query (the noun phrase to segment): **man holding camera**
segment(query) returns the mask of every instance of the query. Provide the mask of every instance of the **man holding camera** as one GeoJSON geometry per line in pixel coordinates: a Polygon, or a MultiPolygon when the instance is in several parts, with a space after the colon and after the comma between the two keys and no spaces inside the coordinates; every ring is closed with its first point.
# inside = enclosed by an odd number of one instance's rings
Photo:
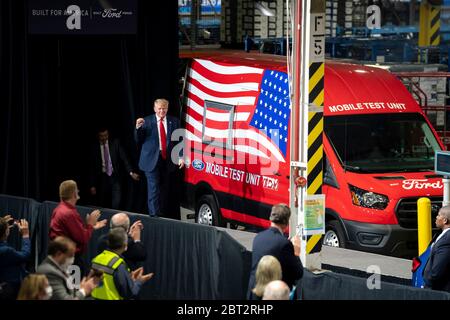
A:
{"type": "Polygon", "coordinates": [[[15,300],[22,281],[27,274],[25,267],[26,262],[29,260],[31,251],[28,223],[25,219],[23,219],[16,221],[9,215],[0,218],[0,285],[2,289],[1,298],[6,299],[15,300]],[[10,233],[10,229],[15,226],[17,226],[22,237],[22,246],[21,250],[16,250],[7,244],[7,239],[10,233]]]}

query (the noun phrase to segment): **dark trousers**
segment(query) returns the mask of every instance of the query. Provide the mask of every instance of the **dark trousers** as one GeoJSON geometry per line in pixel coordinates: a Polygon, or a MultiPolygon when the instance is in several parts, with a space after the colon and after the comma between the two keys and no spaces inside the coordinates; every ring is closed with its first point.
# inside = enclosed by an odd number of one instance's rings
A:
{"type": "Polygon", "coordinates": [[[16,300],[20,287],[20,283],[12,283],[2,282],[4,283],[0,283],[0,300],[16,300]]]}
{"type": "Polygon", "coordinates": [[[99,200],[99,205],[106,208],[119,209],[121,202],[121,184],[120,178],[118,174],[114,173],[109,177],[106,173],[102,173],[100,179],[98,194],[99,200]]]}
{"type": "Polygon", "coordinates": [[[163,160],[161,156],[159,156],[158,162],[154,170],[145,172],[147,180],[147,194],[149,214],[151,216],[163,216],[167,212],[168,202],[168,198],[169,174],[169,170],[167,160],[163,160]]]}

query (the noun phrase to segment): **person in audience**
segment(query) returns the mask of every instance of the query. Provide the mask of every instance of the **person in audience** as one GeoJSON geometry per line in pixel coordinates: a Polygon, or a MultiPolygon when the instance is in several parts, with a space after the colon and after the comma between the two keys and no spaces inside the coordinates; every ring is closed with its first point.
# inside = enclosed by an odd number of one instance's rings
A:
{"type": "Polygon", "coordinates": [[[122,228],[114,228],[109,231],[108,238],[108,248],[92,260],[92,269],[103,272],[103,277],[99,286],[92,291],[92,297],[101,300],[115,300],[132,299],[137,298],[142,285],[152,277],[153,273],[143,275],[143,267],[131,272],[130,272],[122,255],[127,249],[128,239],[126,231],[122,228]]]}
{"type": "Polygon", "coordinates": [[[99,128],[97,134],[98,142],[93,145],[91,153],[90,192],[92,196],[97,198],[97,204],[103,207],[119,209],[122,197],[122,179],[124,175],[130,177],[135,181],[139,181],[140,178],[131,165],[131,163],[120,142],[118,139],[111,139],[108,128],[99,128]]]}
{"type": "Polygon", "coordinates": [[[25,264],[29,261],[31,250],[28,222],[24,219],[16,221],[9,215],[0,218],[0,283],[2,287],[2,299],[15,300],[20,287],[21,282],[28,273],[25,268],[25,264]],[[7,239],[10,233],[10,229],[17,226],[22,237],[22,245],[20,250],[16,250],[16,249],[7,244],[7,239]]]}
{"type": "MultiPolygon", "coordinates": [[[[123,212],[121,212],[112,216],[110,223],[110,229],[121,228],[125,230],[128,234],[128,244],[127,249],[122,255],[128,267],[132,270],[134,270],[140,267],[140,264],[146,260],[147,254],[146,249],[141,241],[141,233],[143,229],[143,223],[139,220],[134,223],[130,226],[130,220],[127,214],[123,212]]],[[[104,251],[107,247],[107,241],[108,235],[104,235],[98,239],[98,244],[99,242],[97,253],[99,254],[104,251]]]]}
{"type": "Polygon", "coordinates": [[[280,280],[276,280],[268,283],[264,289],[263,298],[262,300],[289,300],[290,294],[290,290],[287,284],[284,282],[280,280]]]}
{"type": "Polygon", "coordinates": [[[435,290],[445,291],[450,293],[450,206],[444,206],[439,211],[435,221],[436,227],[442,230],[441,234],[437,238],[432,244],[430,255],[423,271],[423,276],[425,287],[435,290]]]}
{"type": "Polygon", "coordinates": [[[85,251],[86,251],[87,245],[92,235],[93,231],[104,227],[108,223],[106,219],[99,221],[98,220],[101,214],[99,210],[95,210],[86,216],[86,223],[83,222],[80,215],[75,207],[77,202],[80,198],[78,194],[79,192],[76,182],[72,180],[66,180],[61,183],[59,189],[60,198],[61,200],[59,204],[54,210],[51,217],[49,235],[50,239],[54,239],[58,236],[65,236],[75,242],[76,246],[75,260],[74,264],[80,267],[82,276],[86,275],[86,266],[82,256],[85,251]]]}
{"type": "Polygon", "coordinates": [[[256,281],[256,285],[252,291],[253,295],[251,300],[261,300],[266,286],[269,282],[276,280],[281,280],[282,276],[282,272],[280,263],[275,257],[268,255],[262,257],[258,264],[255,277],[256,281]]]}
{"type": "Polygon", "coordinates": [[[39,274],[29,274],[23,281],[21,285],[20,290],[18,294],[17,300],[49,300],[52,296],[52,288],[49,283],[45,275],[39,274]]]}
{"type": "Polygon", "coordinates": [[[84,278],[79,285],[79,289],[77,290],[74,282],[78,282],[81,275],[77,275],[73,278],[69,276],[68,271],[69,266],[73,264],[76,247],[75,243],[73,241],[66,237],[59,236],[49,243],[48,250],[48,255],[44,261],[37,267],[37,272],[46,275],[53,292],[52,300],[76,300],[83,299],[89,296],[97,284],[99,280],[92,276],[87,278],[84,278]]]}
{"type": "Polygon", "coordinates": [[[291,288],[303,275],[303,266],[299,258],[300,252],[300,245],[298,236],[293,237],[290,242],[284,235],[285,230],[287,230],[289,224],[289,220],[291,212],[289,207],[283,204],[278,204],[273,206],[270,215],[271,227],[259,233],[254,239],[252,253],[252,268],[250,276],[247,297],[250,300],[252,296],[252,290],[255,286],[255,275],[258,263],[263,256],[267,255],[271,255],[277,258],[281,265],[282,273],[282,280],[291,288]]]}

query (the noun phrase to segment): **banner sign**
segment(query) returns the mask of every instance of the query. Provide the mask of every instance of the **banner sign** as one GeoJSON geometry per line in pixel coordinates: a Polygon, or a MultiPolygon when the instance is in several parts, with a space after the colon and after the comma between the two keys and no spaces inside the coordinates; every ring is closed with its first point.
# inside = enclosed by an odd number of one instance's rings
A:
{"type": "Polygon", "coordinates": [[[126,34],[135,34],[137,29],[137,0],[28,0],[28,32],[31,34],[57,34],[66,35],[77,34],[85,35],[126,34]]]}
{"type": "Polygon", "coordinates": [[[322,194],[318,194],[316,195],[308,195],[305,202],[305,214],[306,220],[305,230],[307,235],[321,234],[325,234],[325,196],[322,194]]]}

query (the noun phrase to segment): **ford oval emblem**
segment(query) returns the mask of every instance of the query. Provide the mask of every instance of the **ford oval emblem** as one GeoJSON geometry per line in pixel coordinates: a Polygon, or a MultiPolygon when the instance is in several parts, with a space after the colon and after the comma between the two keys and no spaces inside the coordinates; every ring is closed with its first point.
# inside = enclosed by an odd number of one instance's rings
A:
{"type": "Polygon", "coordinates": [[[192,163],[192,165],[195,170],[202,171],[204,169],[205,165],[201,160],[195,159],[192,163]]]}

